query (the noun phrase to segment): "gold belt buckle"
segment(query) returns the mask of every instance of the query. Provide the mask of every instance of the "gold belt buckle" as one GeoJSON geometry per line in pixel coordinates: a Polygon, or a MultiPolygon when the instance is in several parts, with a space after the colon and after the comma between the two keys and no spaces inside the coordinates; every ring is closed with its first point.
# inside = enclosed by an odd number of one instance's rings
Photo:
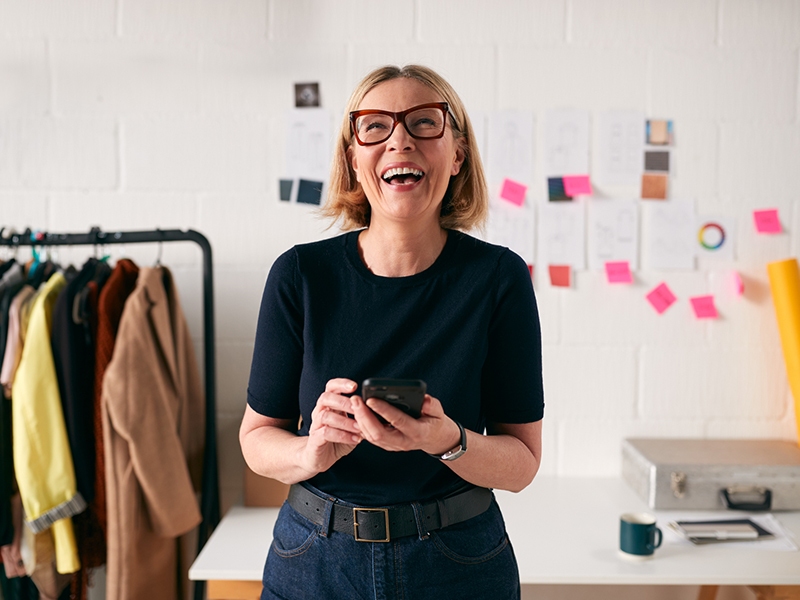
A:
{"type": "Polygon", "coordinates": [[[369,542],[390,542],[389,523],[389,515],[388,508],[353,508],[354,537],[356,541],[369,542]],[[359,538],[358,531],[357,513],[360,512],[383,512],[385,519],[385,524],[386,538],[376,540],[359,538]]]}

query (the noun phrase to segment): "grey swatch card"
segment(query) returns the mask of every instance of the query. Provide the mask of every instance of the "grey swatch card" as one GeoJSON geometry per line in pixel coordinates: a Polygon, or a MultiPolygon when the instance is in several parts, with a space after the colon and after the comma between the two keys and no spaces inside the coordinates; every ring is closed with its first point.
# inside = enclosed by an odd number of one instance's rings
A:
{"type": "Polygon", "coordinates": [[[669,151],[659,150],[655,151],[645,151],[645,171],[664,172],[669,172],[670,160],[670,155],[669,151]]]}

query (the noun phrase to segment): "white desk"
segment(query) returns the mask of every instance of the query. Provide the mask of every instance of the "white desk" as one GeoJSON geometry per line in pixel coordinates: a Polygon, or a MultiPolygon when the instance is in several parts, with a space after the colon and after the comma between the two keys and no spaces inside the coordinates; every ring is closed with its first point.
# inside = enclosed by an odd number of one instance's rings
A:
{"type": "MultiPolygon", "coordinates": [[[[522,584],[576,584],[800,586],[800,552],[788,552],[744,549],[723,544],[697,547],[689,545],[661,545],[652,561],[630,562],[618,556],[619,515],[624,512],[648,510],[646,505],[620,478],[599,479],[539,477],[521,494],[496,492],[518,560],[522,584]]],[[[224,518],[190,569],[190,579],[208,581],[208,598],[233,600],[259,598],[261,577],[278,509],[234,507],[224,518]]],[[[774,514],[800,541],[800,512],[774,514]]],[[[786,598],[800,598],[800,588],[781,589],[786,598]]],[[[713,598],[714,587],[705,587],[702,597],[713,598]]]]}

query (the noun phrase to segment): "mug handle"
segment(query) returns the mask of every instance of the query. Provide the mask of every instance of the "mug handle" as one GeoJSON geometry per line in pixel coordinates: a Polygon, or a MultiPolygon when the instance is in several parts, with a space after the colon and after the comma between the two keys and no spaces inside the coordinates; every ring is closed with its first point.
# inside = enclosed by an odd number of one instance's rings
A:
{"type": "Polygon", "coordinates": [[[653,550],[661,546],[663,539],[663,535],[661,530],[656,526],[652,531],[652,538],[657,538],[657,542],[648,544],[648,548],[653,550]]]}

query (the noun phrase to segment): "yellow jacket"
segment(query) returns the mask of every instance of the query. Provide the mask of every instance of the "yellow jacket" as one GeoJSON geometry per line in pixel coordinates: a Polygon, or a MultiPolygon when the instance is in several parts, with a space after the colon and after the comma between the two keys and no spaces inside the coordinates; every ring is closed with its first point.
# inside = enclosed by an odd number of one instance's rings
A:
{"type": "Polygon", "coordinates": [[[77,491],[74,469],[64,419],[51,347],[52,314],[56,299],[67,283],[62,273],[55,273],[42,287],[31,308],[28,330],[12,391],[12,415],[14,466],[28,527],[37,533],[52,527],[55,544],[57,570],[61,573],[75,572],[80,568],[71,517],[85,509],[86,503],[77,491]]]}

